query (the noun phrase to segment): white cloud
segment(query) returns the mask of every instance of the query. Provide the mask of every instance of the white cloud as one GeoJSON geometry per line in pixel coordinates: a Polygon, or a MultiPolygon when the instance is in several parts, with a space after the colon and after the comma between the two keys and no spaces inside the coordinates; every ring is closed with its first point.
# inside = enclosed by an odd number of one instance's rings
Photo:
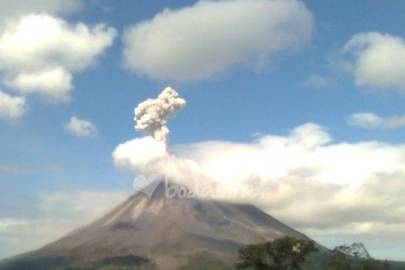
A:
{"type": "Polygon", "coordinates": [[[20,73],[10,80],[6,82],[6,85],[12,88],[17,89],[19,93],[24,94],[29,94],[37,92],[54,100],[59,100],[57,99],[66,100],[70,99],[68,94],[72,87],[72,75],[68,72],[67,72],[62,68],[53,68],[55,69],[30,73],[20,73]]]}
{"type": "Polygon", "coordinates": [[[318,74],[313,74],[308,77],[308,78],[301,82],[299,82],[299,85],[305,87],[311,88],[315,88],[319,89],[331,87],[333,84],[334,83],[325,77],[318,74]]]}
{"type": "Polygon", "coordinates": [[[284,50],[296,48],[310,40],[312,29],[312,15],[303,2],[298,0],[237,0],[223,1],[200,1],[192,6],[174,10],[166,9],[151,19],[137,24],[126,29],[124,36],[124,61],[129,68],[138,73],[156,79],[182,81],[193,81],[203,79],[225,71],[236,65],[248,65],[263,66],[271,55],[284,50]]]}
{"type": "Polygon", "coordinates": [[[369,129],[393,129],[405,127],[405,115],[397,116],[383,117],[370,112],[365,112],[363,113],[358,113],[350,115],[348,119],[348,124],[357,127],[369,129]]]}
{"type": "Polygon", "coordinates": [[[374,32],[355,34],[344,46],[343,53],[352,56],[351,63],[357,85],[364,87],[369,87],[377,89],[384,89],[405,90],[405,40],[400,37],[374,32]]]}
{"type": "Polygon", "coordinates": [[[121,167],[132,167],[136,169],[143,169],[147,164],[152,162],[157,159],[164,157],[167,154],[165,142],[157,140],[150,136],[147,137],[139,138],[131,140],[117,146],[113,153],[113,159],[116,166],[121,167]]]}
{"type": "Polygon", "coordinates": [[[61,14],[65,14],[73,12],[78,10],[82,5],[82,0],[15,0],[11,1],[7,0],[0,0],[0,26],[1,28],[1,23],[8,19],[13,18],[32,13],[42,13],[61,14]]]}
{"type": "Polygon", "coordinates": [[[0,35],[0,71],[3,75],[3,83],[17,91],[23,94],[37,93],[47,98],[57,101],[67,100],[72,89],[72,75],[89,67],[113,42],[116,32],[113,28],[100,24],[93,26],[88,26],[82,23],[70,24],[62,19],[44,14],[36,14],[22,17],[18,19],[9,20],[4,30],[0,35]]]}
{"type": "Polygon", "coordinates": [[[97,132],[97,129],[91,121],[86,119],[81,119],[75,116],[72,116],[69,121],[65,126],[66,130],[67,130],[72,134],[79,137],[85,137],[93,135],[97,132]]]}
{"type": "MultiPolygon", "coordinates": [[[[266,135],[250,143],[240,143],[221,141],[211,141],[178,146],[171,151],[150,162],[126,162],[126,166],[132,166],[139,172],[161,174],[175,181],[188,185],[202,196],[253,203],[297,229],[319,235],[342,234],[364,234],[371,235],[382,234],[403,236],[405,226],[405,170],[403,165],[405,161],[405,145],[398,145],[375,141],[367,141],[355,143],[341,142],[334,142],[328,132],[318,125],[309,123],[295,128],[288,134],[284,136],[266,135]]],[[[131,159],[131,153],[140,153],[142,149],[131,148],[126,159],[131,159]]],[[[116,162],[121,162],[114,156],[116,162]]]]}
{"type": "MultiPolygon", "coordinates": [[[[76,228],[95,220],[122,201],[129,195],[127,192],[113,191],[81,190],[64,190],[66,191],[48,192],[43,192],[39,194],[31,206],[29,215],[23,219],[15,217],[0,217],[0,258],[17,254],[38,248],[61,237],[76,228]]],[[[16,213],[19,213],[20,209],[16,209],[16,213]]]]}
{"type": "Polygon", "coordinates": [[[16,119],[22,116],[25,112],[25,99],[24,97],[14,96],[9,95],[0,90],[0,119],[7,120],[8,120],[16,119]]]}

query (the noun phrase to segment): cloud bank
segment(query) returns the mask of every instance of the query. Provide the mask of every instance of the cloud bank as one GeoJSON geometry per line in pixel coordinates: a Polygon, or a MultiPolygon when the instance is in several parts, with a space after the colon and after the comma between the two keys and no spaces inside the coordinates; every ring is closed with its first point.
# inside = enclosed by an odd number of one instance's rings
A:
{"type": "Polygon", "coordinates": [[[73,74],[84,70],[90,66],[112,43],[116,34],[114,29],[103,24],[89,26],[82,23],[71,24],[60,18],[45,14],[33,14],[9,20],[0,35],[0,73],[3,84],[19,93],[24,95],[33,94],[38,94],[53,101],[64,101],[69,100],[72,87],[73,74]]]}
{"type": "Polygon", "coordinates": [[[127,28],[124,35],[124,60],[127,67],[141,75],[145,75],[153,79],[189,82],[211,77],[216,74],[224,72],[237,65],[262,66],[267,62],[270,56],[281,51],[296,48],[310,40],[313,24],[312,15],[303,2],[298,0],[235,0],[223,1],[200,1],[192,6],[174,10],[166,9],[158,14],[153,18],[127,28]]]}
{"type": "Polygon", "coordinates": [[[356,127],[368,129],[394,129],[401,128],[405,127],[405,115],[397,116],[383,117],[370,112],[366,112],[362,113],[356,113],[351,115],[348,119],[348,124],[356,127]]]}
{"type": "Polygon", "coordinates": [[[142,153],[146,153],[145,149],[132,147],[127,144],[119,145],[119,155],[113,156],[116,165],[133,169],[139,173],[147,175],[153,173],[163,175],[174,181],[188,185],[202,196],[256,204],[295,228],[314,234],[326,235],[335,234],[372,234],[403,235],[405,231],[405,214],[403,206],[405,202],[405,171],[403,166],[405,159],[405,145],[395,145],[383,142],[369,141],[356,143],[342,142],[334,142],[330,134],[320,126],[312,123],[308,123],[295,128],[288,134],[283,136],[269,134],[249,143],[240,143],[221,141],[210,141],[172,147],[170,152],[157,151],[152,159],[149,155],[147,160],[142,160],[142,153]],[[138,158],[134,158],[134,153],[138,153],[138,158]]]}
{"type": "Polygon", "coordinates": [[[387,89],[405,91],[405,41],[403,38],[377,32],[368,32],[354,35],[344,46],[342,50],[343,53],[350,56],[350,61],[357,86],[376,88],[374,89],[387,89]]]}

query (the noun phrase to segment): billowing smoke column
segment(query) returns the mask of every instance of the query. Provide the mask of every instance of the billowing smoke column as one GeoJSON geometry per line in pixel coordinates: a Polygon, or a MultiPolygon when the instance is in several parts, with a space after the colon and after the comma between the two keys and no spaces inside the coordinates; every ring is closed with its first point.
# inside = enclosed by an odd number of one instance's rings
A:
{"type": "Polygon", "coordinates": [[[185,107],[186,103],[184,99],[180,98],[178,93],[170,87],[166,87],[159,95],[156,99],[148,99],[140,103],[134,110],[135,115],[134,119],[136,123],[135,128],[138,130],[142,131],[151,136],[157,140],[166,143],[169,132],[169,130],[166,125],[167,124],[167,120],[171,117],[178,111],[185,107]]]}

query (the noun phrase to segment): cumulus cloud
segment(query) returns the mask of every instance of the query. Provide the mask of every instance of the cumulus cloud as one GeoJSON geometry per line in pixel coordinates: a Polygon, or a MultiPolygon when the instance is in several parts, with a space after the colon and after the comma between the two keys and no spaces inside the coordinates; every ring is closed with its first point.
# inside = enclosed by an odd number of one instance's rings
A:
{"type": "Polygon", "coordinates": [[[0,119],[5,120],[9,120],[16,119],[22,116],[25,112],[25,99],[24,97],[14,96],[7,94],[0,90],[0,119]]]}
{"type": "Polygon", "coordinates": [[[352,68],[357,85],[365,87],[369,87],[377,89],[391,89],[405,91],[405,42],[403,38],[388,34],[384,34],[377,32],[368,32],[354,35],[344,46],[342,50],[343,53],[349,55],[352,68]]]}
{"type": "Polygon", "coordinates": [[[370,112],[365,112],[363,113],[356,113],[351,115],[348,119],[348,124],[356,127],[370,129],[393,129],[405,127],[405,115],[397,116],[383,117],[370,112]]]}
{"type": "Polygon", "coordinates": [[[10,80],[6,81],[6,85],[12,88],[17,89],[22,94],[29,94],[38,92],[45,96],[49,97],[54,100],[57,99],[61,99],[65,100],[69,98],[68,95],[69,92],[72,88],[72,75],[61,68],[54,68],[56,69],[29,73],[20,73],[10,80]]]}
{"type": "Polygon", "coordinates": [[[93,135],[97,132],[97,129],[91,121],[86,119],[81,119],[76,116],[72,116],[69,121],[65,126],[66,130],[70,132],[72,134],[79,137],[87,137],[93,135]]]}
{"type": "Polygon", "coordinates": [[[71,24],[60,18],[45,14],[32,14],[16,19],[10,19],[0,35],[0,72],[4,84],[22,94],[29,94],[36,93],[54,101],[68,101],[72,87],[72,74],[82,71],[90,66],[112,43],[116,34],[116,30],[103,24],[91,26],[81,23],[71,24]]]}
{"type": "Polygon", "coordinates": [[[124,36],[124,62],[131,70],[154,79],[181,81],[194,81],[206,78],[225,71],[236,65],[244,65],[263,66],[271,55],[289,49],[296,48],[310,40],[313,24],[312,15],[303,2],[298,0],[235,0],[223,1],[200,1],[192,6],[174,10],[166,9],[151,19],[137,24],[126,29],[124,36]]]}
{"type": "Polygon", "coordinates": [[[327,235],[332,233],[339,234],[376,234],[385,232],[394,235],[403,235],[405,226],[405,214],[403,206],[405,202],[405,172],[403,165],[405,158],[405,145],[398,145],[375,141],[367,141],[354,143],[344,142],[334,142],[331,135],[322,127],[315,124],[310,123],[297,127],[284,136],[268,134],[248,143],[241,143],[221,141],[210,141],[172,147],[170,152],[161,152],[152,159],[139,158],[131,161],[132,153],[141,153],[144,149],[131,148],[121,145],[121,156],[113,155],[116,163],[134,168],[140,173],[150,174],[152,172],[189,186],[200,196],[236,201],[241,201],[255,204],[293,227],[312,234],[327,235]]]}

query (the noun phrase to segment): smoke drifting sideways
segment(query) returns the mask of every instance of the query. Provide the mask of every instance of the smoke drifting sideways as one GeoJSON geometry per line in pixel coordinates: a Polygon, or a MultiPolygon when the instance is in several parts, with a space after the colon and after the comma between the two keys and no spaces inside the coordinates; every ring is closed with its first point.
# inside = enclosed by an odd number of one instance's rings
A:
{"type": "Polygon", "coordinates": [[[166,124],[169,118],[171,117],[177,112],[185,107],[186,103],[184,99],[180,98],[178,93],[170,87],[166,87],[159,95],[156,99],[148,99],[140,103],[134,110],[135,115],[134,119],[136,123],[135,128],[140,131],[142,131],[151,136],[155,139],[162,142],[167,143],[168,136],[169,134],[169,130],[166,124]]]}

